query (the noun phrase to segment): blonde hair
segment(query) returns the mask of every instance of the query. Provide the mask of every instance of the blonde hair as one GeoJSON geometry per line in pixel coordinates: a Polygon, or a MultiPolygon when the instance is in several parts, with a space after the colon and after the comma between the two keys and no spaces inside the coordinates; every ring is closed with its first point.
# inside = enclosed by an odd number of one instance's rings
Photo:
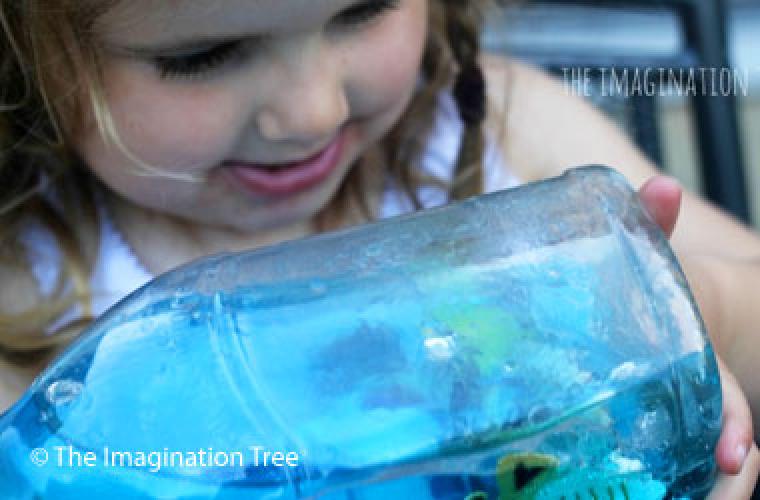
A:
{"type": "MultiPolygon", "coordinates": [[[[32,216],[50,230],[62,251],[64,264],[51,295],[41,304],[23,312],[0,312],[0,347],[7,352],[36,352],[67,344],[92,317],[89,284],[99,239],[97,219],[93,197],[98,185],[70,147],[80,125],[77,121],[87,105],[105,139],[120,144],[104,98],[97,44],[93,43],[93,23],[116,0],[0,0],[0,20],[4,34],[0,42],[0,77],[3,93],[0,103],[0,244],[0,266],[30,270],[19,239],[23,224],[32,216]],[[65,325],[55,334],[45,335],[43,331],[73,305],[80,304],[84,314],[75,324],[65,325]],[[48,187],[55,187],[58,208],[42,195],[48,187]]],[[[358,210],[365,221],[376,218],[361,191],[369,171],[382,171],[395,178],[417,208],[422,207],[416,193],[422,184],[435,184],[447,190],[453,199],[461,199],[483,191],[482,153],[483,147],[482,123],[485,115],[485,82],[477,62],[480,31],[484,10],[493,0],[430,0],[428,37],[420,73],[427,83],[414,95],[405,113],[379,144],[376,154],[366,154],[347,176],[337,194],[314,220],[319,232],[337,227],[340,213],[358,210]],[[416,165],[432,126],[437,94],[450,83],[466,128],[451,182],[422,175],[416,165]]]]}

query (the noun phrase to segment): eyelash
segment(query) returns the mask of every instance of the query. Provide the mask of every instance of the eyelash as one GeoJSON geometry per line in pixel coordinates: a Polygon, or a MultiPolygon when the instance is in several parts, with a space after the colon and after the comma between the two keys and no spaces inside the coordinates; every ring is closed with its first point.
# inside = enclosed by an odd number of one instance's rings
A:
{"type": "Polygon", "coordinates": [[[152,59],[159,71],[161,79],[169,79],[183,76],[188,77],[200,75],[242,57],[247,51],[242,41],[231,41],[222,43],[206,51],[183,56],[157,56],[152,59]]]}
{"type": "MultiPolygon", "coordinates": [[[[200,76],[222,67],[227,64],[244,60],[254,48],[251,41],[236,40],[222,43],[204,51],[188,55],[178,56],[153,56],[153,63],[158,69],[160,78],[165,79],[195,77],[200,76]]],[[[344,27],[350,30],[358,29],[378,18],[384,13],[399,8],[400,0],[382,0],[375,2],[362,4],[351,8],[338,15],[337,21],[344,27]]]]}

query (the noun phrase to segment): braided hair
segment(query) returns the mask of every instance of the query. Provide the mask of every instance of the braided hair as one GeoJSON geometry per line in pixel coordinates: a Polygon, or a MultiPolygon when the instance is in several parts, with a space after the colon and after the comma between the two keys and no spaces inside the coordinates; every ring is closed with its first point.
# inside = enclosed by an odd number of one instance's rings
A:
{"type": "Polygon", "coordinates": [[[453,55],[458,65],[458,72],[453,90],[453,95],[458,105],[460,115],[464,125],[464,132],[456,166],[455,181],[451,193],[454,199],[460,199],[480,193],[483,189],[483,171],[480,162],[484,145],[483,135],[481,126],[485,119],[487,107],[485,78],[477,60],[480,51],[479,42],[479,16],[474,3],[466,0],[445,0],[448,5],[446,20],[446,28],[453,55]]]}

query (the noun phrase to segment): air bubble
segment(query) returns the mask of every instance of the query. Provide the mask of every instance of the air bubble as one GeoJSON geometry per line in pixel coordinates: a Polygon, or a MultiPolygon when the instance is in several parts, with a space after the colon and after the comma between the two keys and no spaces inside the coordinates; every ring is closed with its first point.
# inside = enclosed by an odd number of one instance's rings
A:
{"type": "Polygon", "coordinates": [[[311,292],[315,295],[319,296],[324,295],[327,291],[327,287],[324,283],[317,281],[310,283],[309,287],[310,287],[311,292]]]}
{"type": "Polygon", "coordinates": [[[453,339],[450,335],[445,337],[431,337],[424,339],[424,344],[430,357],[434,360],[441,361],[450,359],[454,353],[454,346],[453,339]]]}
{"type": "Polygon", "coordinates": [[[46,398],[49,403],[56,406],[68,404],[79,397],[83,390],[83,385],[79,382],[67,379],[64,379],[53,382],[46,390],[46,398]]]}

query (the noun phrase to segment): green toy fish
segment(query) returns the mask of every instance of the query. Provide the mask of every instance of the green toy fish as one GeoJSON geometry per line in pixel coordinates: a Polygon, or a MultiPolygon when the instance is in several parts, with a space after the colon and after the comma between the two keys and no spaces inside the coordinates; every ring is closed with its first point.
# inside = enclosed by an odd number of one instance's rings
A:
{"type": "Polygon", "coordinates": [[[635,472],[633,473],[611,474],[598,471],[581,469],[575,470],[563,469],[556,458],[550,455],[535,453],[518,453],[505,456],[497,464],[497,480],[499,491],[498,499],[491,499],[486,491],[471,492],[463,500],[662,500],[671,498],[662,482],[655,480],[648,474],[635,472]]]}
{"type": "MultiPolygon", "coordinates": [[[[587,469],[570,469],[561,467],[557,458],[550,455],[537,453],[518,453],[505,456],[497,464],[497,480],[499,488],[499,500],[664,500],[668,494],[665,486],[662,482],[655,480],[648,474],[640,472],[613,474],[587,469]]],[[[464,500],[490,500],[477,491],[467,496],[464,500]]]]}

